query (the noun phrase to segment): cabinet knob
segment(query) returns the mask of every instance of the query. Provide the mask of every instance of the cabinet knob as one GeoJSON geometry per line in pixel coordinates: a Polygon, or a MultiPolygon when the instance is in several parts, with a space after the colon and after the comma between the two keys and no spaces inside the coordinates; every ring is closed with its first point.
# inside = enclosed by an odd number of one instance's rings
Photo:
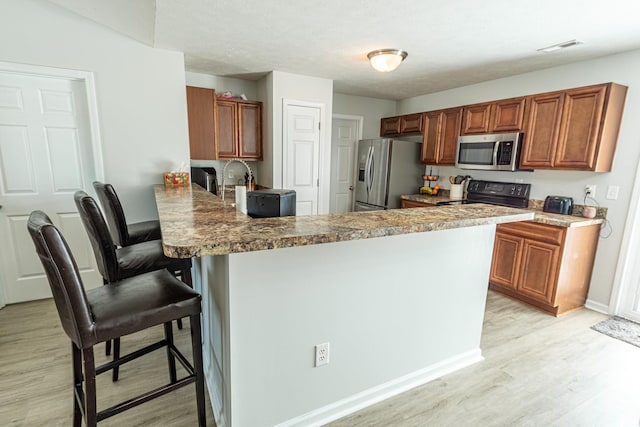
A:
{"type": "MultiPolygon", "coordinates": [[[[353,185],[350,185],[349,188],[350,191],[353,191],[354,188],[353,185]]],[[[1,209],[1,205],[0,207],[1,209]]]]}

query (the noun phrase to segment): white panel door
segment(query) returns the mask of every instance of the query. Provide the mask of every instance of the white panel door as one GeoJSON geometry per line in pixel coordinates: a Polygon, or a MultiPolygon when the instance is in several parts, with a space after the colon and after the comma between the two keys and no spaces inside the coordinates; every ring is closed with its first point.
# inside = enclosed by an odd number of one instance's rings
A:
{"type": "Polygon", "coordinates": [[[318,215],[318,201],[320,133],[319,129],[320,117],[320,108],[294,105],[287,105],[285,117],[287,129],[287,133],[283,155],[285,159],[284,170],[284,189],[296,190],[296,215],[318,215]]]}
{"type": "Polygon", "coordinates": [[[90,188],[95,175],[89,128],[86,95],[83,82],[59,78],[51,78],[0,72],[0,206],[0,232],[3,244],[0,258],[5,302],[12,303],[50,297],[51,291],[27,229],[28,216],[32,210],[44,210],[61,230],[73,253],[86,285],[91,287],[101,283],[90,244],[77,212],[73,199],[73,193],[78,190],[90,188]]]}
{"type": "Polygon", "coordinates": [[[358,133],[359,121],[355,119],[334,118],[332,125],[331,168],[330,201],[330,213],[340,213],[352,211],[353,203],[355,156],[355,150],[359,137],[358,133]]]}

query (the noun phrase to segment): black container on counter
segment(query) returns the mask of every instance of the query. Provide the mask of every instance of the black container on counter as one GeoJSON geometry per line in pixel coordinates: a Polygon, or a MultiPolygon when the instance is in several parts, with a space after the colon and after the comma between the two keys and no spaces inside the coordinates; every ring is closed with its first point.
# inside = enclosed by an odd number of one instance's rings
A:
{"type": "Polygon", "coordinates": [[[250,217],[255,218],[290,216],[296,216],[296,194],[294,190],[278,189],[262,189],[264,190],[251,191],[247,193],[247,213],[250,217]]]}

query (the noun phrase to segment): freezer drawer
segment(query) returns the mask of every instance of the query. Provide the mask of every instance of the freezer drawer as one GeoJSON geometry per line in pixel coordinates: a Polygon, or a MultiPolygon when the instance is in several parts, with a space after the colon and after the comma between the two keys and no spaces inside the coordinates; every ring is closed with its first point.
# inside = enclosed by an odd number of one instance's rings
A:
{"type": "Polygon", "coordinates": [[[385,208],[381,206],[372,205],[364,203],[358,202],[356,202],[353,210],[357,212],[368,211],[385,210],[385,208]]]}

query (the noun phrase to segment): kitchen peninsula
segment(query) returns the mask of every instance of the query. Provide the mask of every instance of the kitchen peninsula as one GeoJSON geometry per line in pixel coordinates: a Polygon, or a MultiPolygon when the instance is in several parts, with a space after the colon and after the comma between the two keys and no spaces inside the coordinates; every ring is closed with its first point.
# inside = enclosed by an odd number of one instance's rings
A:
{"type": "Polygon", "coordinates": [[[494,236],[496,224],[533,219],[533,212],[482,204],[309,216],[253,219],[235,210],[230,201],[224,201],[196,186],[171,188],[160,185],[154,187],[166,255],[174,257],[194,257],[194,284],[203,297],[203,329],[206,379],[218,426],[319,425],[481,360],[480,340],[494,236]],[[329,343],[329,364],[315,367],[315,345],[329,343]]]}

